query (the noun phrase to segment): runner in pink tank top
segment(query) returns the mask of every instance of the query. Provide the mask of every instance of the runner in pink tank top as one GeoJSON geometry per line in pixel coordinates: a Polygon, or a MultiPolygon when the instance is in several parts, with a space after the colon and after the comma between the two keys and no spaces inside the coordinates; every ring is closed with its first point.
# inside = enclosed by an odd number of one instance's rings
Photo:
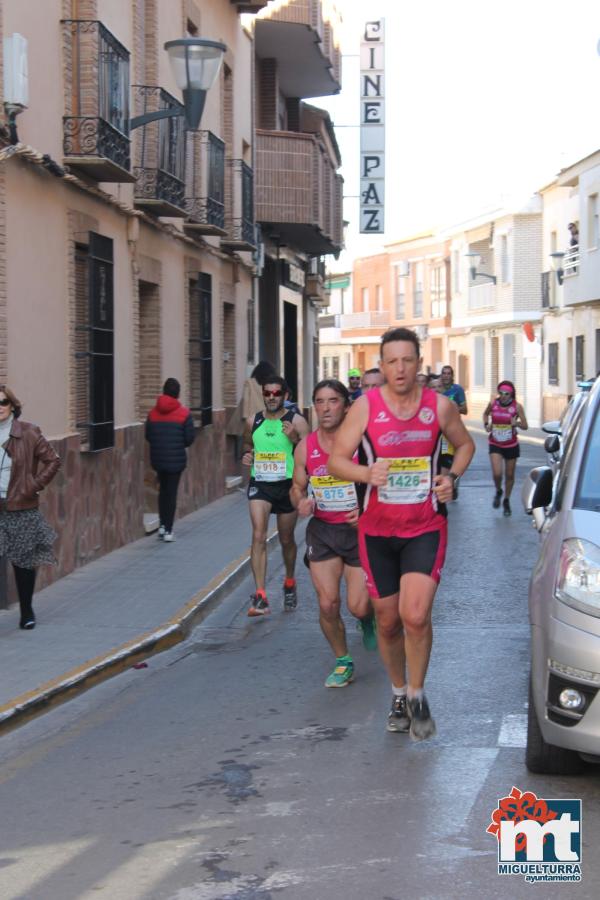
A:
{"type": "Polygon", "coordinates": [[[515,478],[516,461],[520,454],[517,428],[526,430],[528,425],[523,408],[516,400],[515,385],[510,381],[504,380],[498,385],[496,398],[487,405],[483,415],[483,425],[489,436],[489,452],[493,478],[496,489],[492,504],[494,508],[499,509],[503,493],[502,487],[503,467],[504,469],[504,489],[503,512],[504,516],[511,516],[510,497],[515,478]]]}
{"type": "Polygon", "coordinates": [[[289,497],[301,516],[312,516],[306,530],[307,563],[319,602],[321,628],[336,657],[334,669],[325,681],[325,687],[344,687],[354,679],[354,664],[347,647],[344,624],[340,614],[340,584],[343,576],[346,582],[348,610],[359,620],[366,649],[376,649],[373,609],[369,599],[359,557],[357,528],[358,500],[354,481],[335,478],[328,472],[328,460],[334,436],[350,405],[350,396],[347,388],[338,380],[328,379],[318,383],[313,392],[313,401],[319,427],[301,441],[295,452],[293,482],[289,497]]]}
{"type": "Polygon", "coordinates": [[[395,328],[382,335],[380,367],[386,379],[384,386],[356,400],[339,429],[329,461],[329,472],[341,479],[357,480],[363,509],[359,522],[359,544],[361,560],[376,615],[379,647],[392,683],[393,697],[387,728],[391,731],[409,731],[413,740],[423,740],[436,733],[423,688],[432,643],[431,610],[445,556],[446,540],[446,503],[452,499],[453,488],[473,457],[474,445],[461,420],[458,408],[450,399],[416,383],[421,360],[419,341],[415,333],[405,328],[395,328]],[[446,476],[439,472],[442,434],[456,448],[451,470],[446,476]],[[359,466],[355,466],[351,458],[359,447],[359,466]]]}

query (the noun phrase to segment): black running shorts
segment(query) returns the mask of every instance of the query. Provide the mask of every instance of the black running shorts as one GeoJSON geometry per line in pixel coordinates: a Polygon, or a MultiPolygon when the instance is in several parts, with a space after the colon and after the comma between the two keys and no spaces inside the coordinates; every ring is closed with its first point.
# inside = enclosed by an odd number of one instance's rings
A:
{"type": "Polygon", "coordinates": [[[387,597],[398,593],[401,576],[410,573],[423,573],[439,583],[445,558],[447,539],[447,527],[445,523],[442,528],[409,538],[373,536],[360,533],[359,544],[361,563],[366,575],[367,585],[371,597],[378,598],[387,597]]]}
{"type": "Polygon", "coordinates": [[[328,523],[313,516],[308,524],[306,531],[306,552],[305,561],[309,564],[313,562],[319,562],[339,557],[347,565],[357,568],[361,565],[358,548],[358,532],[356,527],[345,523],[328,523]]]}
{"type": "Polygon", "coordinates": [[[249,482],[247,493],[249,501],[260,500],[267,502],[271,504],[271,513],[278,514],[284,514],[296,512],[290,501],[289,494],[292,483],[291,479],[275,482],[258,482],[251,478],[249,482]]]}
{"type": "Polygon", "coordinates": [[[520,457],[520,447],[518,444],[511,447],[502,447],[489,443],[489,454],[496,454],[500,455],[507,460],[516,459],[520,457]]]}

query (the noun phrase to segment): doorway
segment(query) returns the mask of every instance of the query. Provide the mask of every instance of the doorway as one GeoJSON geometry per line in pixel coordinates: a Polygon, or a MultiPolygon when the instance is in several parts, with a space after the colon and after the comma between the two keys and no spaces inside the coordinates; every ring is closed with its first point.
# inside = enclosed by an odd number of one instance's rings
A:
{"type": "Polygon", "coordinates": [[[284,377],[290,389],[292,399],[297,401],[298,397],[298,357],[297,334],[297,308],[294,304],[284,301],[283,305],[284,309],[284,377]]]}

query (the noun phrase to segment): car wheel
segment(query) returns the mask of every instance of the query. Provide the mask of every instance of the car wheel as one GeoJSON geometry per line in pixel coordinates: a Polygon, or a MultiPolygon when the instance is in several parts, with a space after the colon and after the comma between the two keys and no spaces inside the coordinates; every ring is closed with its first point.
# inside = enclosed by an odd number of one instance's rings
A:
{"type": "Polygon", "coordinates": [[[576,752],[549,744],[544,740],[537,717],[534,704],[530,676],[529,693],[527,743],[526,748],[526,766],[529,771],[537,774],[560,775],[576,775],[583,771],[584,763],[576,752]]]}

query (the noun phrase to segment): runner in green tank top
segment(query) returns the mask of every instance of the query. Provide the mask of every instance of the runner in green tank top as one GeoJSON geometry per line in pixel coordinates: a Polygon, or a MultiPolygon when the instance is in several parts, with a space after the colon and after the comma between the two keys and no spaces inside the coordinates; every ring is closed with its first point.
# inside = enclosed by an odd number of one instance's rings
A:
{"type": "Polygon", "coordinates": [[[265,590],[267,557],[266,544],[269,517],[271,513],[276,513],[278,531],[286,572],[284,584],[284,609],[293,610],[297,605],[296,586],[294,575],[297,550],[294,535],[297,514],[289,499],[294,465],[293,456],[294,447],[309,431],[307,422],[302,416],[284,407],[286,382],[279,376],[270,376],[262,391],[266,410],[247,420],[243,440],[243,463],[252,468],[248,490],[249,506],[252,532],[251,564],[256,587],[248,613],[249,616],[263,615],[270,612],[265,590]]]}

